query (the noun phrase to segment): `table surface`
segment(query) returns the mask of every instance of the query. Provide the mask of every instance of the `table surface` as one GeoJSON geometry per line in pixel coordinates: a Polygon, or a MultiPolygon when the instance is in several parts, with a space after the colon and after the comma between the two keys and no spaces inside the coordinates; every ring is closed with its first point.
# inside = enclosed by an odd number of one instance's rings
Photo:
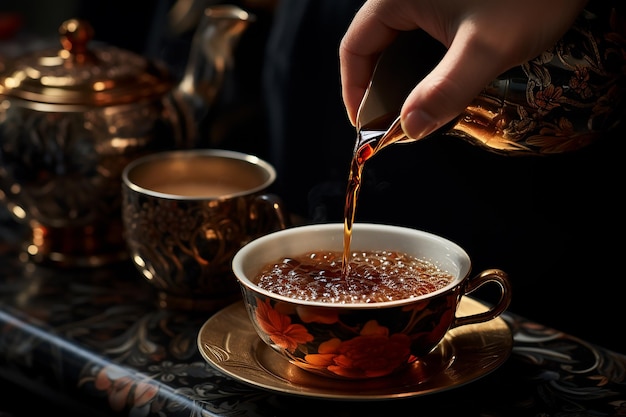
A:
{"type": "Polygon", "coordinates": [[[410,398],[361,401],[313,398],[259,388],[225,375],[210,365],[199,352],[197,341],[199,331],[210,315],[158,309],[154,305],[155,295],[130,263],[92,269],[72,270],[45,267],[20,260],[13,230],[0,216],[0,377],[27,387],[34,395],[65,399],[92,416],[124,415],[137,416],[291,416],[297,408],[299,415],[328,415],[335,416],[389,415],[540,416],[609,416],[626,415],[626,356],[594,345],[509,312],[502,316],[512,333],[513,347],[509,357],[498,368],[471,382],[449,389],[410,398]]]}

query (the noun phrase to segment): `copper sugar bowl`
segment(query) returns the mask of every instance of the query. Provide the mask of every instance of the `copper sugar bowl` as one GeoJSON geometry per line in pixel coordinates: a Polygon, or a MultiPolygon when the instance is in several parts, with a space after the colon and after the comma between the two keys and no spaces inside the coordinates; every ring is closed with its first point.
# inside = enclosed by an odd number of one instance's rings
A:
{"type": "Polygon", "coordinates": [[[27,224],[31,234],[24,246],[26,258],[37,262],[65,266],[97,266],[128,258],[127,251],[122,235],[121,210],[121,172],[128,162],[149,152],[188,146],[188,141],[180,132],[179,116],[170,99],[173,83],[167,68],[128,51],[109,46],[91,47],[92,29],[88,22],[68,19],[59,29],[61,48],[34,52],[6,64],[5,70],[0,76],[0,199],[17,219],[27,224]]]}

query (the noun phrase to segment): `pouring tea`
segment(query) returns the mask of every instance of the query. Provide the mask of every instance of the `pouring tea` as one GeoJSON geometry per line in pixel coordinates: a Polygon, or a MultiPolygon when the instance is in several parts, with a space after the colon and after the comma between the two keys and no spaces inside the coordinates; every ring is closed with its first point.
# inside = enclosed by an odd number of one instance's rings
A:
{"type": "MultiPolygon", "coordinates": [[[[621,107],[605,106],[597,103],[611,102],[616,95],[624,96],[624,83],[617,82],[623,75],[621,70],[624,60],[623,47],[615,42],[593,13],[582,13],[572,28],[552,48],[533,60],[503,73],[485,87],[457,118],[422,139],[438,134],[457,137],[479,146],[488,151],[510,156],[547,155],[576,150],[588,145],[618,125],[623,116],[621,107]]],[[[364,162],[391,144],[410,143],[416,141],[405,134],[401,125],[400,110],[409,93],[434,67],[445,52],[445,48],[420,29],[412,32],[401,32],[396,40],[381,54],[358,110],[356,121],[357,136],[350,168],[344,213],[344,273],[347,273],[347,257],[364,162]],[[413,54],[415,44],[428,53],[413,54]]]]}

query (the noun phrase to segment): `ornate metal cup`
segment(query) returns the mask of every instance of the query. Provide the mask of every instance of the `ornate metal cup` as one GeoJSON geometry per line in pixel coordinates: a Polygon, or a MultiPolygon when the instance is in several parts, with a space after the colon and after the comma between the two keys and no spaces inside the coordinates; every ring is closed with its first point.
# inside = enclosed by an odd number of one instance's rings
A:
{"type": "Polygon", "coordinates": [[[287,227],[287,217],[279,197],[267,192],[276,177],[274,168],[268,163],[252,155],[222,150],[184,150],[157,153],[138,159],[127,166],[122,173],[122,186],[124,234],[134,263],[139,271],[158,291],[158,302],[161,307],[200,310],[216,310],[240,297],[239,287],[231,269],[231,261],[236,251],[249,241],[266,233],[287,227]]]}

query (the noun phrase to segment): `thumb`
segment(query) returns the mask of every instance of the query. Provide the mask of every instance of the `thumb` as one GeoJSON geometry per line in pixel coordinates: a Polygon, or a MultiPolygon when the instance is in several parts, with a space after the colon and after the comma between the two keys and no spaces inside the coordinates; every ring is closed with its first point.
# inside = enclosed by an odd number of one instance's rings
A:
{"type": "Polygon", "coordinates": [[[489,48],[484,45],[473,45],[463,42],[453,42],[441,60],[428,75],[423,78],[408,95],[402,107],[401,114],[402,127],[406,135],[413,139],[421,139],[460,115],[473,99],[478,96],[485,86],[508,68],[502,64],[494,48],[489,48]]]}

